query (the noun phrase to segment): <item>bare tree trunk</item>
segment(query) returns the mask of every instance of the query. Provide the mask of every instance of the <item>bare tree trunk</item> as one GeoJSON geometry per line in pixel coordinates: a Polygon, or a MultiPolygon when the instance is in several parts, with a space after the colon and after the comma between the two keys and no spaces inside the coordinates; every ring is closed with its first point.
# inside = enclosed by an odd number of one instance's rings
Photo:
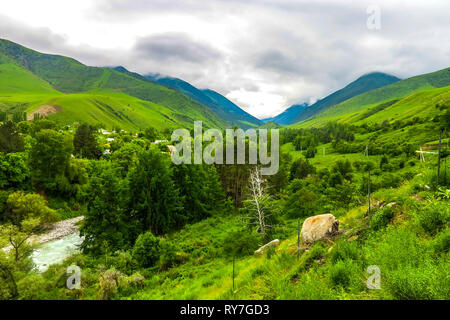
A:
{"type": "Polygon", "coordinates": [[[249,186],[251,194],[251,198],[249,201],[251,209],[254,212],[250,218],[250,224],[254,224],[258,226],[258,229],[261,233],[264,239],[267,235],[267,229],[271,227],[265,223],[269,215],[270,216],[269,208],[264,204],[264,200],[266,197],[265,193],[264,180],[260,172],[260,168],[256,167],[255,169],[250,172],[249,182],[249,186]]]}

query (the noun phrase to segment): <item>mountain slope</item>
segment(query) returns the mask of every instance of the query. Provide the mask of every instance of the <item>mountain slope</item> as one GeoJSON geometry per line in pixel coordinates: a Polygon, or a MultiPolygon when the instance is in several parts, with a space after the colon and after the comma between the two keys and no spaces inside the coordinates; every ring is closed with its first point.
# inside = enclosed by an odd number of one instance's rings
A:
{"type": "Polygon", "coordinates": [[[306,109],[297,116],[292,123],[295,123],[309,118],[331,107],[358,95],[400,81],[400,79],[394,76],[378,72],[374,72],[362,76],[342,89],[337,91],[318,101],[306,109]]]}
{"type": "Polygon", "coordinates": [[[235,104],[220,94],[210,89],[206,89],[201,91],[210,98],[218,107],[214,109],[217,114],[225,119],[229,118],[232,124],[234,124],[243,128],[259,126],[263,124],[262,121],[249,114],[243,110],[235,104]]]}
{"type": "MultiPolygon", "coordinates": [[[[312,118],[293,126],[300,126],[304,125],[309,126],[313,125],[316,126],[330,120],[338,120],[347,119],[351,116],[358,118],[357,114],[366,112],[382,104],[398,100],[392,107],[398,105],[402,99],[425,90],[437,88],[443,88],[444,93],[446,91],[445,87],[450,86],[450,67],[442,70],[422,75],[417,76],[400,81],[388,86],[373,90],[350,99],[332,107],[316,115],[312,118]]],[[[421,105],[426,102],[424,100],[421,105]]],[[[435,92],[441,92],[439,90],[435,92]]]]}
{"type": "MultiPolygon", "coordinates": [[[[3,89],[10,92],[25,94],[37,91],[41,94],[51,92],[57,95],[64,94],[90,93],[92,97],[101,93],[103,97],[109,95],[112,100],[117,96],[113,94],[121,92],[130,99],[130,103],[125,103],[127,107],[131,107],[139,101],[140,107],[144,106],[149,109],[148,115],[158,113],[166,119],[165,127],[192,127],[195,120],[200,120],[204,122],[205,127],[224,128],[227,124],[208,108],[194,101],[185,95],[166,87],[136,76],[105,68],[92,67],[86,66],[73,59],[61,56],[43,54],[6,40],[0,40],[1,68],[10,70],[9,77],[13,74],[17,77],[16,87],[3,89]],[[26,85],[33,81],[40,85],[26,85]]],[[[127,127],[138,128],[142,126],[142,122],[127,124],[123,117],[117,116],[119,110],[115,110],[117,125],[126,125],[127,127]]],[[[29,97],[24,98],[27,110],[31,111],[30,106],[38,108],[38,102],[29,97]]],[[[76,106],[70,105],[72,115],[77,114],[76,106]]],[[[103,118],[91,117],[95,121],[102,122],[103,118]]],[[[143,117],[148,121],[152,125],[151,117],[143,117]]],[[[78,118],[83,119],[86,115],[80,113],[78,118]]],[[[0,74],[0,81],[8,81],[0,74]]],[[[67,109],[61,104],[62,113],[67,109]]],[[[20,97],[15,102],[20,104],[20,97]]],[[[129,112],[126,107],[123,112],[129,112]]]]}
{"type": "Polygon", "coordinates": [[[305,111],[305,110],[309,105],[306,103],[302,103],[304,104],[299,104],[291,106],[282,113],[272,118],[267,118],[262,120],[265,122],[272,122],[270,121],[283,125],[288,125],[292,123],[301,113],[305,111]]]}
{"type": "Polygon", "coordinates": [[[28,70],[22,68],[15,64],[11,59],[0,53],[0,93],[11,93],[24,91],[31,92],[35,92],[56,93],[57,91],[52,88],[47,82],[41,79],[28,70]]]}
{"type": "Polygon", "coordinates": [[[181,79],[163,76],[156,74],[145,75],[147,79],[167,87],[185,94],[195,101],[208,107],[220,117],[233,126],[235,125],[244,128],[254,127],[263,124],[263,122],[249,114],[222,95],[212,90],[206,89],[202,90],[195,87],[189,83],[181,79]]]}

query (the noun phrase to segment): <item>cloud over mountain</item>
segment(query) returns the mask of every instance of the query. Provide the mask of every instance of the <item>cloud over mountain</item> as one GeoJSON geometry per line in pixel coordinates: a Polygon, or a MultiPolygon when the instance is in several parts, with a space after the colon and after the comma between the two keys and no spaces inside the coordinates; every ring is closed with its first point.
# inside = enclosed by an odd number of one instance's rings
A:
{"type": "Polygon", "coordinates": [[[109,0],[56,2],[49,0],[43,0],[38,3],[22,0],[4,0],[0,5],[0,36],[46,52],[69,55],[91,65],[124,65],[127,69],[141,73],[157,72],[186,80],[198,87],[208,87],[220,92],[256,116],[265,117],[277,114],[292,104],[314,101],[327,95],[367,72],[382,71],[403,78],[448,67],[450,35],[449,2],[445,0],[412,0],[407,2],[396,0],[376,1],[381,11],[381,30],[369,30],[366,25],[368,7],[373,2],[364,0],[338,2],[331,0],[308,1],[266,0],[239,1],[235,0],[185,1],[174,0],[130,1],[109,0]]]}

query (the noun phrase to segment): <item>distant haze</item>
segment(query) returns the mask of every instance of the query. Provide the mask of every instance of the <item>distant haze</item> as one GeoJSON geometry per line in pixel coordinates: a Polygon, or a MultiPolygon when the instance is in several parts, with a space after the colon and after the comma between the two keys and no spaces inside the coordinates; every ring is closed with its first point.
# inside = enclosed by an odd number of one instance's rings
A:
{"type": "Polygon", "coordinates": [[[311,103],[343,87],[363,74],[374,71],[383,72],[404,78],[449,67],[450,47],[450,2],[446,0],[393,0],[373,1],[359,0],[347,1],[325,0],[306,1],[272,0],[248,0],[244,1],[226,0],[193,1],[177,0],[139,0],[131,1],[111,0],[53,1],[1,0],[0,5],[0,38],[5,38],[43,52],[71,56],[86,64],[95,66],[122,65],[128,69],[142,74],[159,73],[183,79],[199,88],[209,88],[222,94],[253,115],[262,118],[274,116],[293,104],[311,103]],[[381,30],[369,30],[366,25],[368,15],[365,9],[376,2],[381,10],[381,30]]]}

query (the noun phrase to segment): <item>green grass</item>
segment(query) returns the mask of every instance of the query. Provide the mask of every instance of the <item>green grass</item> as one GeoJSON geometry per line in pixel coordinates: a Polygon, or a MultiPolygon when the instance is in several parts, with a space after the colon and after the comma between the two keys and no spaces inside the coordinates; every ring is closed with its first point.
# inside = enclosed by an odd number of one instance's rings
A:
{"type": "Polygon", "coordinates": [[[35,93],[57,93],[49,84],[35,75],[31,72],[11,63],[9,59],[5,57],[0,54],[0,95],[9,94],[15,94],[24,92],[35,93]]]}

